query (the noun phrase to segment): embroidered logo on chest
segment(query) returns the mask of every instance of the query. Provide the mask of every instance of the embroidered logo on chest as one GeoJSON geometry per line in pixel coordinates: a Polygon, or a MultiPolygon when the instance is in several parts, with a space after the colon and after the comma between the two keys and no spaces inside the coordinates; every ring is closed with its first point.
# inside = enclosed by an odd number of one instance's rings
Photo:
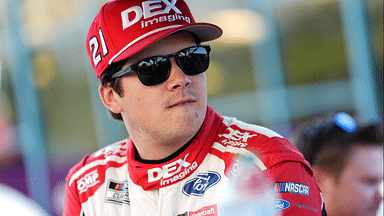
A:
{"type": "Polygon", "coordinates": [[[160,185],[163,185],[162,186],[171,184],[176,181],[184,179],[187,175],[197,168],[197,162],[195,161],[191,163],[186,161],[187,160],[189,153],[185,155],[184,159],[179,159],[175,161],[165,165],[161,167],[149,169],[148,172],[148,183],[154,182],[160,180],[160,185]]]}
{"type": "Polygon", "coordinates": [[[128,187],[128,181],[121,182],[113,180],[109,180],[107,185],[105,198],[105,202],[113,203],[118,204],[130,204],[130,201],[128,187]]]}
{"type": "Polygon", "coordinates": [[[209,173],[202,173],[197,175],[197,177],[186,182],[183,188],[183,193],[187,196],[191,196],[189,195],[196,196],[203,196],[206,190],[217,184],[221,179],[221,177],[219,173],[211,171],[207,172],[209,173]]]}

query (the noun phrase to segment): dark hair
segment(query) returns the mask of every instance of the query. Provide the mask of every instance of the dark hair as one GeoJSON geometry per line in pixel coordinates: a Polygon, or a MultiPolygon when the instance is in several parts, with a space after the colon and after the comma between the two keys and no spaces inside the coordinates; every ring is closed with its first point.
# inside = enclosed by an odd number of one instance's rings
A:
{"type": "Polygon", "coordinates": [[[303,154],[306,160],[313,166],[317,166],[324,171],[333,175],[337,181],[338,179],[348,161],[348,157],[355,146],[382,146],[382,136],[380,126],[375,124],[370,125],[358,128],[355,130],[348,130],[333,120],[333,121],[321,124],[313,127],[309,127],[298,139],[296,143],[299,149],[303,154]]]}
{"type": "MultiPolygon", "coordinates": [[[[104,88],[108,87],[109,86],[121,97],[125,94],[121,85],[121,78],[111,78],[112,75],[122,69],[123,65],[125,64],[126,60],[123,60],[112,64],[107,67],[101,75],[99,85],[100,85],[104,88]]],[[[108,114],[114,119],[121,121],[123,121],[122,117],[120,113],[113,113],[112,111],[108,110],[108,114]]]]}
{"type": "MultiPolygon", "coordinates": [[[[121,85],[121,78],[111,78],[112,75],[121,70],[125,63],[127,62],[128,58],[115,63],[113,63],[106,68],[101,75],[99,85],[100,85],[104,88],[108,87],[109,86],[121,97],[125,94],[121,85]]],[[[123,121],[122,117],[120,113],[113,113],[112,111],[108,110],[108,114],[114,119],[121,121],[123,121]]],[[[196,35],[191,32],[187,32],[191,34],[194,39],[195,42],[198,46],[201,42],[197,35],[196,35]]]]}

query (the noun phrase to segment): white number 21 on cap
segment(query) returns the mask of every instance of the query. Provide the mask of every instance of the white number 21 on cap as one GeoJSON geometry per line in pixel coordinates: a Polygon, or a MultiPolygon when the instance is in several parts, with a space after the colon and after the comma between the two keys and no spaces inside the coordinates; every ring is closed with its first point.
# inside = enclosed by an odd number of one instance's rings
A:
{"type": "MultiPolygon", "coordinates": [[[[90,50],[91,50],[93,58],[93,62],[96,68],[98,64],[99,64],[102,59],[100,52],[98,55],[99,43],[95,35],[94,37],[93,36],[89,41],[90,50]]],[[[108,51],[103,34],[101,28],[100,27],[99,32],[98,30],[100,38],[102,47],[103,55],[104,56],[109,53],[108,52],[108,51]]]]}

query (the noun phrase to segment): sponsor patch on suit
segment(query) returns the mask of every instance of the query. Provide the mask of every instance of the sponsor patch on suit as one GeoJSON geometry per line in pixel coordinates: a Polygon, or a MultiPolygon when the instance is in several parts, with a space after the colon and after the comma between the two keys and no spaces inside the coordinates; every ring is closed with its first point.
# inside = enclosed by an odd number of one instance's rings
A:
{"type": "Polygon", "coordinates": [[[275,182],[273,189],[274,192],[277,193],[289,193],[305,195],[310,196],[310,187],[306,185],[300,183],[290,182],[275,182]]]}
{"type": "Polygon", "coordinates": [[[106,191],[105,202],[119,204],[130,204],[129,194],[128,187],[128,181],[121,182],[113,180],[109,180],[107,186],[106,191]]]}

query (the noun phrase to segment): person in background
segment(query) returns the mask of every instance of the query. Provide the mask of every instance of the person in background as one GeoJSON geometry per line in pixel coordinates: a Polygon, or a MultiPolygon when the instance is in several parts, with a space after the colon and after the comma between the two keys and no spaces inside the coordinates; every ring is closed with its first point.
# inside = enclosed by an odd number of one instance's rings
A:
{"type": "Polygon", "coordinates": [[[355,120],[349,115],[345,113],[338,113],[331,119],[325,119],[318,121],[310,127],[305,126],[300,135],[296,137],[296,141],[293,141],[304,156],[310,163],[313,169],[316,180],[322,191],[325,204],[329,216],[375,216],[383,199],[381,188],[383,183],[383,146],[382,131],[379,125],[358,126],[355,120]]]}
{"type": "MultiPolygon", "coordinates": [[[[273,200],[275,208],[283,215],[314,215],[319,216],[325,214],[320,191],[316,183],[310,166],[295,146],[275,132],[260,126],[248,124],[231,117],[223,117],[207,104],[206,71],[209,65],[210,46],[201,43],[219,38],[223,32],[218,26],[207,23],[196,23],[184,0],[116,0],[105,3],[92,23],[86,39],[86,44],[91,63],[100,82],[99,89],[100,98],[113,117],[124,124],[130,136],[122,141],[112,144],[86,157],[69,171],[67,178],[64,216],[131,215],[139,216],[226,215],[219,211],[222,186],[235,176],[244,164],[238,158],[244,157],[251,158],[250,164],[273,180],[276,187],[274,192],[279,195],[279,199],[273,200]]],[[[251,191],[256,185],[246,185],[251,191]]]]}

